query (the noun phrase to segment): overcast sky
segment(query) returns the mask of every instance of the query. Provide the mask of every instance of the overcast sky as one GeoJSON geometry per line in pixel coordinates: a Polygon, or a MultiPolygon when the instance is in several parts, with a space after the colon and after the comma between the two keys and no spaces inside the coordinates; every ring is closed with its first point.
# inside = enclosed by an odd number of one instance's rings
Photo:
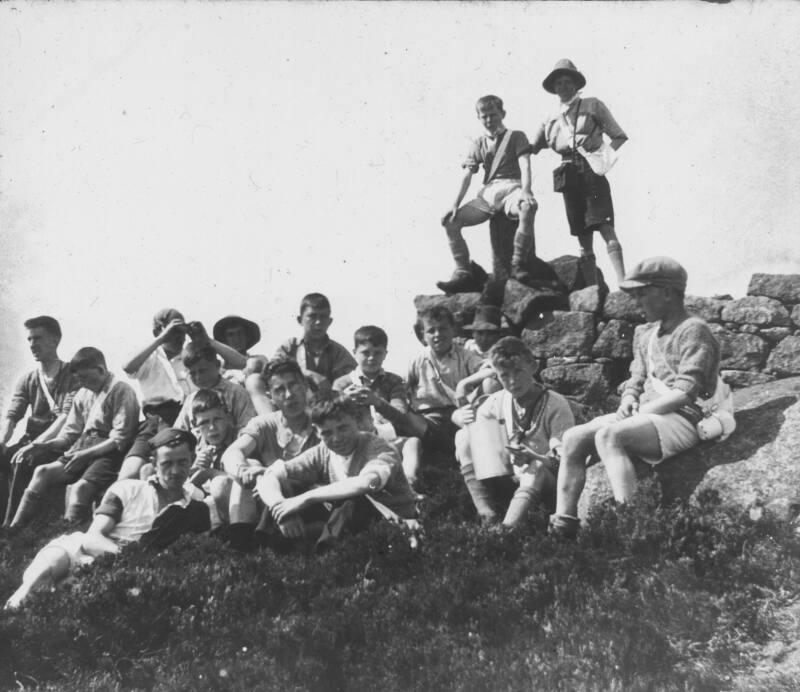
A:
{"type": "MultiPolygon", "coordinates": [[[[473,102],[485,92],[505,99],[508,126],[532,134],[557,103],[540,85],[558,58],[571,57],[588,79],[583,94],[603,99],[630,137],[610,178],[619,234],[629,266],[646,255],[673,254],[689,271],[689,293],[744,295],[751,272],[800,272],[800,187],[797,176],[800,8],[797,4],[740,2],[729,5],[693,3],[165,3],[1,3],[0,8],[0,217],[2,237],[0,392],[10,376],[30,366],[20,320],[37,313],[53,314],[64,326],[63,358],[89,343],[105,351],[113,368],[149,338],[152,312],[171,305],[210,327],[223,314],[239,313],[260,323],[264,337],[256,351],[271,354],[277,343],[296,332],[297,302],[306,291],[323,291],[333,302],[332,336],[349,347],[354,328],[372,322],[390,333],[390,367],[401,372],[416,343],[411,330],[414,294],[430,292],[453,268],[439,219],[454,201],[468,139],[481,133],[473,102]]],[[[545,260],[577,251],[550,175],[559,160],[550,151],[533,158],[537,246],[545,260]]],[[[467,239],[479,262],[490,266],[488,226],[467,230],[467,239]]],[[[601,242],[597,260],[607,276],[613,276],[601,242]]]]}

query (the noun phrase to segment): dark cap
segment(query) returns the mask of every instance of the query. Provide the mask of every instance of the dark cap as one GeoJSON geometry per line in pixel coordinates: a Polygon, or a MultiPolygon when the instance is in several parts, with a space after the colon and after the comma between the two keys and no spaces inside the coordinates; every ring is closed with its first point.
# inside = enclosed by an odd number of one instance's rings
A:
{"type": "Polygon", "coordinates": [[[158,432],[149,442],[151,451],[155,451],[157,448],[166,446],[172,448],[184,443],[188,445],[193,452],[197,443],[196,438],[189,432],[185,430],[173,428],[165,428],[158,432]]]}
{"type": "Polygon", "coordinates": [[[502,313],[499,307],[488,305],[481,305],[477,307],[472,324],[463,326],[465,330],[492,331],[502,331],[502,313]]]}
{"type": "Polygon", "coordinates": [[[625,280],[619,284],[620,289],[627,291],[646,286],[653,286],[677,289],[681,291],[685,291],[687,280],[687,271],[675,260],[668,257],[659,256],[646,259],[640,262],[631,270],[627,274],[625,280]]]}

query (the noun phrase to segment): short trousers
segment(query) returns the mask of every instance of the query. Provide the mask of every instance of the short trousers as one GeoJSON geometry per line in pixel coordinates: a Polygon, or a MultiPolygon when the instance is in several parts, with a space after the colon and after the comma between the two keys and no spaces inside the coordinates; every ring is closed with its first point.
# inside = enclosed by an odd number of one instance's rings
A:
{"type": "Polygon", "coordinates": [[[82,532],[75,532],[59,536],[47,543],[42,549],[57,548],[62,550],[67,553],[70,561],[70,572],[82,566],[90,564],[94,561],[94,557],[84,552],[82,547],[86,534],[82,532]]]}
{"type": "MultiPolygon", "coordinates": [[[[695,446],[701,441],[696,429],[696,425],[685,417],[677,413],[659,414],[646,413],[641,415],[646,416],[652,423],[656,429],[661,449],[661,454],[659,458],[640,458],[649,464],[655,465],[695,446]]],[[[612,423],[617,421],[616,413],[612,413],[595,420],[612,423]]]]}
{"type": "Polygon", "coordinates": [[[460,428],[452,422],[451,417],[455,407],[446,407],[441,409],[422,411],[417,412],[426,419],[427,427],[422,439],[423,448],[427,450],[435,450],[450,453],[455,450],[455,434],[460,428]]]}
{"type": "MultiPolygon", "coordinates": [[[[66,483],[71,484],[83,479],[97,486],[99,490],[104,490],[116,480],[123,460],[123,454],[118,449],[103,456],[91,460],[84,466],[66,471],[66,483]]],[[[88,448],[101,442],[105,439],[92,433],[82,436],[79,440],[71,449],[76,451],[88,448]]],[[[62,457],[60,462],[67,464],[67,460],[62,457]]]]}
{"type": "Polygon", "coordinates": [[[520,181],[509,179],[497,179],[490,182],[480,189],[476,198],[463,205],[475,209],[490,215],[503,211],[508,217],[519,218],[519,206],[522,199],[522,189],[520,181]]]}
{"type": "Polygon", "coordinates": [[[585,160],[581,159],[578,164],[579,170],[578,185],[573,188],[567,188],[562,193],[571,234],[576,236],[591,232],[604,223],[614,227],[614,213],[609,184],[606,177],[595,174],[585,160]]]}
{"type": "Polygon", "coordinates": [[[147,410],[144,421],[140,423],[135,439],[126,456],[148,459],[151,453],[150,446],[150,440],[162,429],[173,425],[181,406],[175,402],[166,402],[147,410]]]}

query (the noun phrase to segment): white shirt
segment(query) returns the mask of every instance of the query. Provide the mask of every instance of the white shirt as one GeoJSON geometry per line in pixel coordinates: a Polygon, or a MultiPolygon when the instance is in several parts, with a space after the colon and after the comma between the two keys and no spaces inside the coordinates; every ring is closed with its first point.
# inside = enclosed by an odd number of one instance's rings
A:
{"type": "Polygon", "coordinates": [[[148,357],[136,372],[129,377],[138,381],[141,395],[140,399],[143,404],[157,404],[172,401],[183,402],[186,396],[195,390],[188,377],[188,372],[183,364],[180,354],[172,358],[168,358],[162,346],[158,346],[148,357]]]}

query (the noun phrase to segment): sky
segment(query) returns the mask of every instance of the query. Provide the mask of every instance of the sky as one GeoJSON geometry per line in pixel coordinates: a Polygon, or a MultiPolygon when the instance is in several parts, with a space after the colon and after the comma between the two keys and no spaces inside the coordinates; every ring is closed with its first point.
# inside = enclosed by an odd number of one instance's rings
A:
{"type": "MultiPolygon", "coordinates": [[[[800,104],[800,6],[795,3],[460,3],[162,2],[8,2],[0,4],[0,305],[0,393],[6,393],[15,375],[30,367],[21,322],[32,314],[54,314],[63,324],[62,358],[84,345],[103,349],[113,369],[150,340],[152,312],[171,305],[210,327],[224,314],[239,313],[261,324],[263,339],[253,351],[271,354],[279,342],[295,334],[299,299],[310,290],[328,294],[333,305],[332,337],[350,347],[355,328],[377,323],[390,334],[388,368],[402,373],[417,344],[412,331],[415,294],[436,292],[435,283],[453,270],[440,217],[453,204],[469,139],[481,134],[473,105],[480,95],[495,93],[506,101],[506,126],[532,134],[558,104],[540,85],[559,58],[570,57],[588,79],[583,95],[601,98],[630,137],[610,177],[617,231],[629,266],[647,255],[671,254],[688,268],[690,294],[744,296],[752,272],[798,273],[800,194],[793,158],[800,149],[796,113],[800,104]]],[[[544,259],[578,253],[550,175],[559,158],[547,151],[533,158],[537,248],[544,259]]],[[[475,259],[490,267],[488,225],[465,231],[475,259]]],[[[597,260],[607,277],[614,276],[600,241],[597,260]]]]}

